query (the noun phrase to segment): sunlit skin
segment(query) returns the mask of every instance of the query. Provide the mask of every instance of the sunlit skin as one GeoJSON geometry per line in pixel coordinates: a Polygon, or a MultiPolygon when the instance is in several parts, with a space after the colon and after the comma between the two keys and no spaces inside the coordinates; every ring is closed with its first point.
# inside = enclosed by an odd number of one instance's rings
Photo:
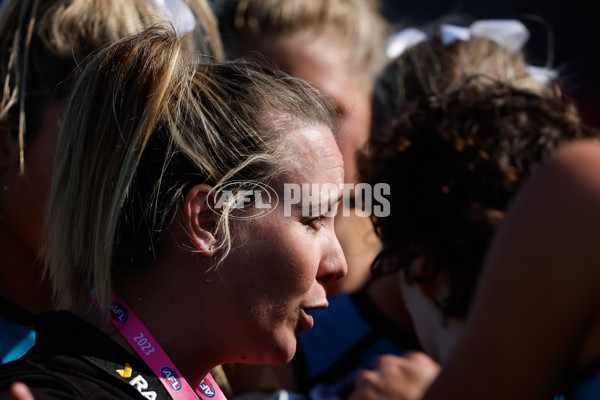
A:
{"type": "MultiPolygon", "coordinates": [[[[237,289],[230,294],[247,303],[248,307],[238,318],[245,320],[242,326],[253,326],[255,333],[244,341],[245,345],[240,346],[240,361],[259,363],[281,364],[290,361],[296,349],[296,336],[300,331],[312,328],[312,319],[306,311],[327,306],[325,286],[342,277],[346,271],[344,256],[334,231],[333,215],[303,215],[302,203],[292,205],[292,215],[287,217],[281,204],[268,216],[251,221],[239,237],[239,242],[245,243],[229,262],[247,269],[249,274],[241,274],[233,268],[222,273],[234,272],[223,279],[237,289]],[[260,352],[245,354],[248,350],[261,348],[260,352]],[[270,352],[263,349],[266,343],[270,344],[270,352]]],[[[343,182],[343,164],[332,135],[324,126],[318,129],[307,128],[289,133],[290,151],[294,155],[290,162],[291,170],[283,179],[284,183],[330,185],[338,189],[343,182]]],[[[341,192],[325,192],[319,203],[336,206],[341,192]]],[[[283,199],[283,192],[279,181],[279,198],[283,199]]]]}
{"type": "Polygon", "coordinates": [[[306,31],[292,35],[269,38],[267,43],[257,45],[257,51],[264,55],[281,69],[292,75],[308,81],[333,99],[341,115],[340,128],[337,137],[337,142],[344,160],[345,182],[352,183],[358,183],[355,153],[363,147],[368,139],[371,119],[371,93],[370,88],[349,66],[347,50],[341,43],[338,47],[336,33],[333,29],[316,32],[306,31]]]}
{"type": "MultiPolygon", "coordinates": [[[[289,361],[295,353],[297,333],[312,328],[313,323],[310,310],[328,306],[325,287],[345,274],[347,269],[343,253],[334,232],[333,217],[303,216],[299,205],[290,216],[284,215],[284,208],[280,206],[266,216],[232,225],[234,232],[233,249],[222,265],[209,271],[213,254],[211,248],[218,236],[212,236],[216,218],[205,202],[210,186],[198,184],[187,193],[181,221],[173,223],[173,233],[165,244],[155,264],[150,268],[122,275],[116,279],[117,291],[138,315],[190,383],[196,385],[212,367],[222,363],[233,362],[282,364],[289,361]],[[190,243],[198,252],[189,251],[190,243]]],[[[343,183],[343,162],[331,131],[324,126],[302,128],[291,128],[285,139],[289,155],[289,170],[276,189],[282,198],[282,183],[328,183],[338,187],[343,183]]],[[[114,330],[95,321],[91,321],[109,334],[126,348],[128,347],[114,330]]],[[[333,206],[338,203],[339,193],[332,193],[321,201],[333,206]]]]}
{"type": "MultiPolygon", "coordinates": [[[[344,183],[358,183],[355,153],[364,146],[369,136],[371,117],[371,92],[369,87],[348,68],[348,46],[341,44],[334,29],[313,30],[308,29],[289,35],[272,35],[256,41],[239,50],[239,55],[255,57],[259,53],[258,59],[274,65],[291,75],[306,80],[334,100],[341,117],[336,142],[343,158],[344,183]]],[[[336,233],[346,258],[348,272],[344,278],[328,285],[327,290],[328,296],[356,291],[364,284],[370,275],[370,264],[381,246],[373,231],[370,219],[357,217],[351,209],[349,216],[344,217],[340,206],[335,221],[336,233]]],[[[255,390],[262,385],[261,380],[264,375],[276,376],[275,380],[286,383],[275,388],[296,388],[297,382],[291,363],[282,367],[234,365],[227,373],[236,390],[242,393],[255,390]]]]}
{"type": "MultiPolygon", "coordinates": [[[[280,35],[266,38],[261,42],[253,43],[253,50],[263,55],[274,64],[291,75],[308,81],[335,101],[341,116],[339,130],[336,140],[344,161],[344,182],[354,184],[358,183],[356,152],[364,147],[369,135],[371,118],[371,87],[365,81],[364,74],[357,74],[350,66],[347,46],[339,42],[338,34],[333,28],[317,31],[307,30],[288,35],[280,35]]],[[[331,295],[358,290],[368,278],[370,273],[369,266],[379,250],[379,242],[373,232],[369,218],[357,217],[352,210],[347,217],[338,212],[336,223],[339,239],[348,262],[348,273],[345,278],[330,286],[327,294],[331,295]]]]}

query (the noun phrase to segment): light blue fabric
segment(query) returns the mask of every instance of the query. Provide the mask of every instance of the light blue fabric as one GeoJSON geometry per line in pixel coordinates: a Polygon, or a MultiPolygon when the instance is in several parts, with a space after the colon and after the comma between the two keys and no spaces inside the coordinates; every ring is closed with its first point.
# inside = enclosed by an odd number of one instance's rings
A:
{"type": "Polygon", "coordinates": [[[3,364],[19,358],[27,352],[33,345],[35,341],[35,331],[31,329],[25,328],[7,319],[0,315],[0,362],[3,364]]]}

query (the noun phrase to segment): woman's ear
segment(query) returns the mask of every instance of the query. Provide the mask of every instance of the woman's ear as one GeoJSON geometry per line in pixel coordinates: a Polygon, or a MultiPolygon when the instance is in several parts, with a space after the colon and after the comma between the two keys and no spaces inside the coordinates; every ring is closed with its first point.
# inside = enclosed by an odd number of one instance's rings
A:
{"type": "Polygon", "coordinates": [[[209,194],[212,188],[211,186],[204,184],[200,184],[193,187],[186,193],[184,203],[184,228],[191,242],[191,245],[201,253],[209,257],[213,255],[214,251],[214,247],[217,241],[214,233],[216,228],[217,220],[217,214],[208,206],[209,194]]]}

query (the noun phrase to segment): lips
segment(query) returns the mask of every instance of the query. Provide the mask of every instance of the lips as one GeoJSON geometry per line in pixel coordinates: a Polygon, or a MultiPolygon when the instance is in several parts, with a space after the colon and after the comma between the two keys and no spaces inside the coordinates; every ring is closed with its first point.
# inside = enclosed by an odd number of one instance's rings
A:
{"type": "Polygon", "coordinates": [[[301,309],[300,312],[300,319],[298,324],[298,328],[300,328],[300,331],[306,331],[312,328],[315,323],[313,319],[312,315],[310,315],[306,309],[301,309]]]}
{"type": "Polygon", "coordinates": [[[313,306],[307,307],[302,307],[300,311],[300,319],[299,323],[301,330],[308,330],[312,328],[314,324],[313,318],[310,314],[310,310],[320,309],[324,309],[329,306],[326,300],[324,303],[313,306]]]}
{"type": "Polygon", "coordinates": [[[309,314],[307,310],[303,309],[301,309],[300,313],[300,317],[299,324],[300,330],[308,330],[312,328],[314,324],[314,322],[313,317],[309,314]]]}

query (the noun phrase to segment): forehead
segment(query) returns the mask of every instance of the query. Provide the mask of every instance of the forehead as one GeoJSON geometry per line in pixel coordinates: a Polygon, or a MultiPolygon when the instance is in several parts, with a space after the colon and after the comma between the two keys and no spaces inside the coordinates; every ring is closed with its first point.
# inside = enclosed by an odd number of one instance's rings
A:
{"type": "Polygon", "coordinates": [[[316,125],[313,124],[291,129],[284,138],[284,144],[287,152],[288,170],[286,178],[297,183],[336,183],[343,182],[343,162],[342,157],[334,138],[329,128],[324,125],[316,125]]]}
{"type": "Polygon", "coordinates": [[[332,97],[337,98],[344,98],[343,88],[348,87],[369,91],[363,84],[365,80],[363,69],[357,70],[348,43],[341,40],[339,34],[330,30],[317,31],[308,30],[289,34],[264,38],[264,42],[258,45],[259,51],[273,61],[277,66],[291,75],[298,77],[312,83],[332,97]]]}

